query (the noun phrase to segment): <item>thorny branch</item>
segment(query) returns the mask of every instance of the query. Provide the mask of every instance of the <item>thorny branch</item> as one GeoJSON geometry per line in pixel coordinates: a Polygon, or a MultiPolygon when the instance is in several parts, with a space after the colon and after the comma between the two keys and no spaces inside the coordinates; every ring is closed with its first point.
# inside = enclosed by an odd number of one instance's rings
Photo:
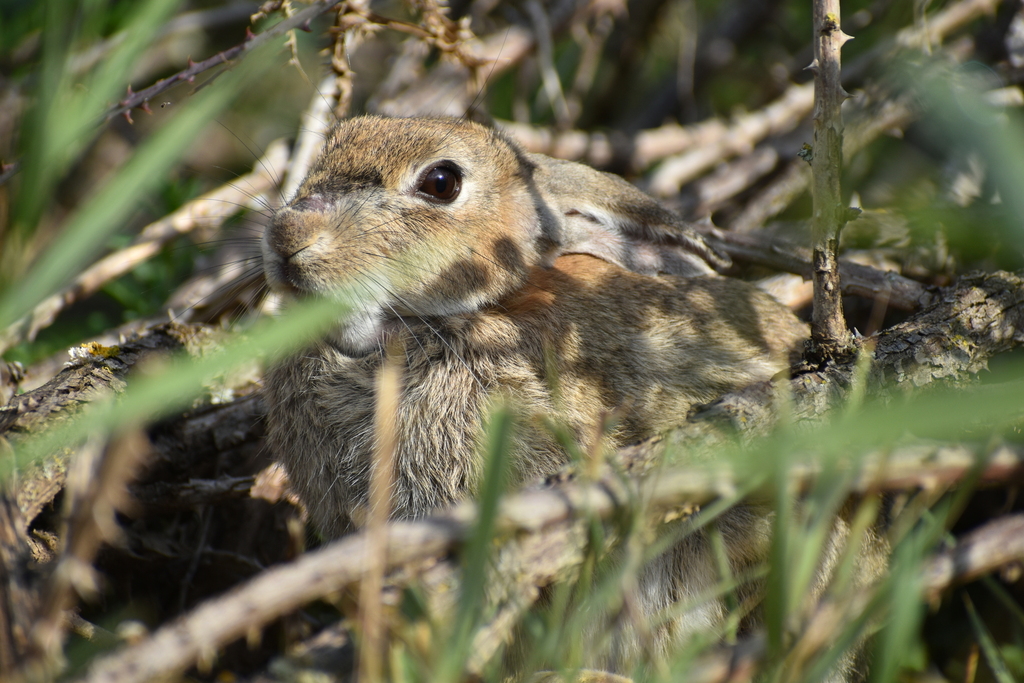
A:
{"type": "Polygon", "coordinates": [[[811,189],[813,206],[812,219],[814,297],[809,355],[819,363],[848,353],[851,340],[842,307],[838,261],[839,233],[850,217],[843,202],[840,183],[843,166],[843,125],[841,104],[848,96],[840,83],[840,51],[843,44],[851,38],[840,29],[840,9],[838,0],[817,0],[813,3],[814,29],[813,48],[815,57],[810,68],[814,75],[814,141],[811,153],[812,180],[811,189]]]}
{"type": "Polygon", "coordinates": [[[196,76],[215,67],[242,57],[264,44],[283,35],[296,28],[307,30],[311,21],[339,4],[342,0],[313,0],[308,7],[289,18],[283,20],[266,31],[254,36],[249,32],[244,42],[197,63],[188,60],[190,66],[167,78],[161,79],[152,85],[138,92],[133,92],[129,86],[127,96],[116,105],[107,110],[103,117],[105,121],[120,115],[130,116],[130,110],[137,108],[146,109],[153,98],[177,84],[184,82],[193,83],[196,76]]]}

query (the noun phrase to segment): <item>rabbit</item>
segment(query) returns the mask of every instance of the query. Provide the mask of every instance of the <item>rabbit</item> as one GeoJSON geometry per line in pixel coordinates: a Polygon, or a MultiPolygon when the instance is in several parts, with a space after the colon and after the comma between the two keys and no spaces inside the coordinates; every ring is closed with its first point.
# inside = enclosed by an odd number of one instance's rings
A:
{"type": "MultiPolygon", "coordinates": [[[[791,311],[754,286],[716,273],[726,263],[687,224],[626,181],[580,164],[527,153],[499,131],[466,120],[368,117],[344,120],[329,133],[320,156],[295,195],[271,220],[261,241],[266,282],[279,293],[301,297],[355,296],[352,312],[306,350],[268,370],[265,382],[269,447],[283,463],[316,528],[329,539],[356,528],[365,516],[374,446],[375,382],[389,343],[400,350],[403,389],[394,427],[397,441],[391,512],[393,519],[417,518],[472,496],[483,469],[480,439],[491,406],[510,405],[516,417],[510,452],[513,487],[560,471],[571,459],[548,425],[553,418],[580,444],[589,445],[615,414],[603,443],[612,448],[637,442],[683,423],[691,410],[729,391],[777,375],[807,336],[807,328],[791,311]]],[[[697,536],[669,552],[645,572],[641,593],[651,610],[664,607],[670,596],[697,595],[718,579],[704,539],[697,536]]],[[[738,566],[762,558],[771,527],[765,516],[746,510],[721,523],[738,566]]],[[[712,605],[672,627],[673,636],[710,627],[724,617],[722,605],[712,605]]]]}

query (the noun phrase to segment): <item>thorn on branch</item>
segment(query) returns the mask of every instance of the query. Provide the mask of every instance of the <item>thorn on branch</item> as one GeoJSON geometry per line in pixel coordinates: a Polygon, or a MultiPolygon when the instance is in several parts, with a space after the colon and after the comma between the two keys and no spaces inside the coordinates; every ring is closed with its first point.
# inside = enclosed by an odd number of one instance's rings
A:
{"type": "Polygon", "coordinates": [[[857,207],[843,207],[841,217],[841,221],[843,225],[857,219],[862,214],[862,210],[857,207]]]}
{"type": "Polygon", "coordinates": [[[813,162],[814,155],[813,146],[810,144],[805,142],[797,153],[797,156],[805,161],[809,164],[813,162]]]}

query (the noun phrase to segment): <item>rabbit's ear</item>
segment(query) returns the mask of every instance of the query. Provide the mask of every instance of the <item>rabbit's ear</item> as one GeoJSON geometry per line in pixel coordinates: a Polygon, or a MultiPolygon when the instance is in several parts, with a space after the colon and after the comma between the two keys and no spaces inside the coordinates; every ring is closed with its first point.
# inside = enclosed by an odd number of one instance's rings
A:
{"type": "Polygon", "coordinates": [[[554,217],[558,232],[555,256],[566,254],[589,254],[641,274],[665,273],[685,276],[706,275],[730,265],[728,258],[717,253],[697,233],[678,217],[658,204],[655,200],[618,176],[598,171],[582,164],[560,160],[537,154],[531,154],[527,157],[534,166],[533,175],[537,191],[554,217]]]}

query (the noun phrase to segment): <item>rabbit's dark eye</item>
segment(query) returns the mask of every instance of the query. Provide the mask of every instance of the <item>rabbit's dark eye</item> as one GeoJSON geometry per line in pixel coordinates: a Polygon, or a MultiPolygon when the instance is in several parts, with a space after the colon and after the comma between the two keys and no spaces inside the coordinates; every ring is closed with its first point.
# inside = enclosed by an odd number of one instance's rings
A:
{"type": "Polygon", "coordinates": [[[458,196],[460,189],[460,175],[456,170],[443,166],[439,166],[429,171],[424,177],[417,191],[433,199],[445,202],[451,202],[458,196]]]}

